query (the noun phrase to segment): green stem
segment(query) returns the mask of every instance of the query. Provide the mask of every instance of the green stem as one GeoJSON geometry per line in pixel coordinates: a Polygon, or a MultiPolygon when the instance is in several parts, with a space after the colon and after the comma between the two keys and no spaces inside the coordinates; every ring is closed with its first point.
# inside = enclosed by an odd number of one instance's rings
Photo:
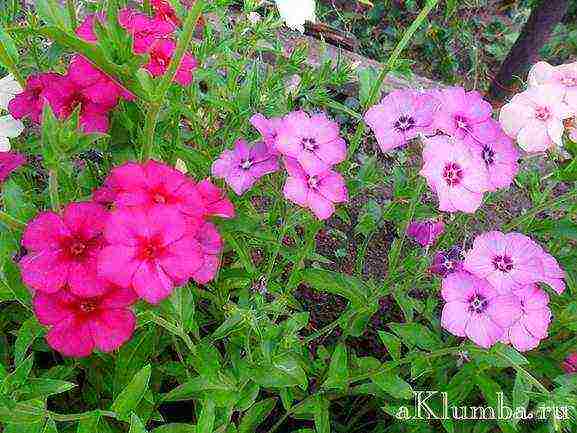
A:
{"type": "MultiPolygon", "coordinates": [[[[52,412],[48,412],[48,416],[55,421],[60,422],[65,422],[76,421],[88,418],[94,416],[94,412],[90,413],[90,412],[76,414],[72,414],[66,415],[52,412]]],[[[117,414],[113,412],[107,411],[98,410],[97,412],[102,416],[117,419],[117,414]]]]}
{"type": "Polygon", "coordinates": [[[174,79],[181,64],[183,58],[192,40],[197,22],[201,15],[204,8],[205,0],[196,0],[187,17],[174,54],[167,70],[160,82],[153,102],[150,103],[149,110],[145,118],[144,141],[141,156],[142,162],[150,159],[154,142],[154,138],[156,127],[161,109],[167,93],[174,79]]]}
{"type": "Polygon", "coordinates": [[[76,29],[78,25],[76,10],[75,3],[74,5],[74,0],[66,0],[66,4],[71,24],[73,29],[76,29]]]}
{"type": "Polygon", "coordinates": [[[49,194],[52,210],[55,212],[60,212],[60,200],[58,186],[58,175],[56,170],[52,169],[53,170],[49,170],[49,178],[48,182],[49,194]]]}
{"type": "Polygon", "coordinates": [[[0,222],[10,229],[18,231],[21,231],[25,229],[26,225],[25,223],[15,218],[3,211],[0,211],[0,222]]]}

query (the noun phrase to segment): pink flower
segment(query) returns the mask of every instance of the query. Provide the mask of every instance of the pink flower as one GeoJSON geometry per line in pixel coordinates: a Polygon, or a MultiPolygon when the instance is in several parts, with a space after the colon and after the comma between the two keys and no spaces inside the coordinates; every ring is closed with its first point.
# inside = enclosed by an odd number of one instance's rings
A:
{"type": "Polygon", "coordinates": [[[136,54],[145,54],[158,39],[166,38],[174,33],[175,29],[173,24],[165,20],[158,18],[152,18],[133,9],[124,9],[119,12],[118,18],[120,26],[133,36],[134,44],[134,50],[136,54]]]}
{"type": "Polygon", "coordinates": [[[516,288],[541,281],[544,277],[543,261],[543,251],[537,244],[528,237],[519,233],[512,233],[506,234],[496,231],[491,231],[476,237],[472,248],[466,255],[464,263],[465,269],[480,278],[487,279],[496,289],[500,293],[507,293],[516,288]]]}
{"type": "Polygon", "coordinates": [[[450,212],[461,211],[471,213],[475,212],[480,206],[485,192],[489,189],[488,175],[484,161],[470,151],[469,147],[464,142],[445,136],[437,136],[425,140],[425,147],[423,152],[424,164],[420,174],[426,178],[429,185],[437,194],[439,199],[439,210],[450,212]]]}
{"type": "Polygon", "coordinates": [[[547,284],[552,287],[557,294],[562,294],[565,290],[566,286],[564,281],[565,277],[565,273],[555,258],[551,255],[542,250],[540,258],[542,266],[543,272],[539,280],[547,284]]]}
{"type": "Polygon", "coordinates": [[[224,179],[235,192],[239,196],[250,189],[262,177],[268,174],[276,172],[279,167],[277,158],[270,153],[265,143],[260,142],[249,148],[245,140],[237,140],[234,150],[225,150],[221,155],[219,159],[212,164],[212,173],[214,177],[224,179]]]}
{"type": "Polygon", "coordinates": [[[175,287],[182,284],[196,274],[203,264],[202,250],[195,236],[188,232],[185,218],[177,209],[169,207],[154,207],[147,211],[140,208],[121,208],[112,213],[106,225],[104,235],[108,245],[103,248],[98,257],[98,273],[118,286],[132,289],[143,299],[152,304],[157,304],[170,295],[175,287]]]}
{"type": "Polygon", "coordinates": [[[569,131],[569,138],[575,143],[577,143],[577,127],[573,126],[575,127],[570,128],[569,131]]]}
{"type": "Polygon", "coordinates": [[[499,119],[504,130],[509,136],[516,139],[520,147],[528,152],[538,152],[545,151],[553,146],[562,146],[562,138],[564,130],[563,121],[575,114],[564,101],[565,88],[557,85],[545,84],[532,87],[525,91],[514,96],[510,103],[506,104],[501,110],[499,119]]]}
{"type": "Polygon", "coordinates": [[[219,268],[221,255],[223,248],[223,241],[216,227],[211,222],[201,222],[197,220],[189,220],[189,230],[193,233],[200,245],[202,257],[202,264],[192,277],[198,284],[206,284],[215,278],[219,268]]]}
{"type": "Polygon", "coordinates": [[[424,247],[432,246],[444,231],[445,225],[441,220],[426,220],[424,221],[415,221],[410,223],[407,229],[407,235],[418,243],[424,247]]]}
{"type": "Polygon", "coordinates": [[[268,119],[259,112],[251,117],[250,122],[253,127],[260,133],[264,141],[269,148],[270,152],[276,152],[277,139],[280,131],[283,125],[283,118],[274,118],[268,119]]]}
{"type": "MultiPolygon", "coordinates": [[[[167,70],[176,48],[176,42],[168,39],[157,39],[152,45],[148,53],[150,56],[150,61],[147,65],[143,66],[155,77],[161,76],[165,74],[167,70]]],[[[183,86],[187,86],[191,84],[193,77],[192,71],[197,68],[197,61],[189,54],[185,54],[177,71],[174,81],[183,86]]]]}
{"type": "Polygon", "coordinates": [[[76,35],[81,39],[85,41],[91,43],[95,43],[99,41],[94,30],[94,27],[97,19],[102,24],[106,22],[106,18],[104,14],[88,14],[79,27],[76,30],[76,35]]]}
{"type": "Polygon", "coordinates": [[[26,158],[22,154],[15,152],[10,151],[8,152],[0,152],[0,184],[5,182],[12,173],[13,172],[20,167],[26,164],[26,158]]]}
{"type": "Polygon", "coordinates": [[[298,111],[288,114],[283,120],[283,125],[280,129],[277,140],[277,150],[285,156],[296,159],[302,166],[306,172],[315,175],[327,172],[332,166],[345,160],[347,151],[345,141],[340,137],[338,124],[329,120],[325,114],[315,114],[311,116],[303,111],[298,111]]]}
{"type": "Polygon", "coordinates": [[[447,251],[440,251],[435,254],[430,268],[430,272],[443,278],[454,272],[459,272],[463,270],[463,262],[461,248],[456,245],[447,251]]]}
{"type": "Polygon", "coordinates": [[[151,4],[153,8],[157,18],[159,18],[165,21],[169,21],[180,26],[181,22],[176,13],[174,9],[167,0],[151,0],[151,4]]]}
{"type": "Polygon", "coordinates": [[[348,195],[344,179],[339,173],[329,170],[315,174],[307,174],[297,161],[293,159],[287,159],[285,163],[289,176],[286,181],[283,192],[286,198],[291,201],[302,207],[311,209],[317,218],[321,220],[328,219],[335,211],[335,203],[343,203],[348,201],[348,195]]]}
{"type": "Polygon", "coordinates": [[[545,62],[541,61],[534,65],[528,76],[528,81],[531,86],[546,84],[551,84],[561,86],[565,89],[565,100],[572,109],[577,112],[577,62],[561,65],[555,67],[545,62]]]}
{"type": "Polygon", "coordinates": [[[429,134],[435,131],[431,127],[438,102],[433,96],[421,92],[409,90],[398,90],[390,93],[377,105],[373,106],[365,115],[365,120],[375,134],[380,147],[383,153],[403,145],[420,134],[429,134]]]}
{"type": "Polygon", "coordinates": [[[577,373],[577,353],[571,353],[566,359],[563,363],[562,366],[563,370],[564,370],[566,374],[577,373]]]}
{"type": "Polygon", "coordinates": [[[534,349],[539,345],[540,341],[546,338],[548,334],[548,328],[552,318],[551,312],[548,306],[549,298],[547,294],[535,285],[527,285],[515,291],[514,293],[520,301],[521,307],[521,314],[514,324],[507,329],[501,338],[501,341],[506,344],[511,344],[518,350],[522,352],[534,349]]]}
{"type": "Polygon", "coordinates": [[[93,297],[79,297],[64,290],[52,294],[37,292],[33,301],[34,311],[40,323],[51,327],[46,337],[48,345],[65,356],[78,358],[89,356],[95,348],[104,352],[114,351],[130,339],[135,329],[136,319],[129,307],[138,299],[132,290],[109,287],[101,296],[93,297]]]}
{"type": "Polygon", "coordinates": [[[460,272],[451,274],[444,279],[442,285],[442,295],[446,303],[443,309],[441,318],[442,326],[452,334],[461,337],[467,337],[481,347],[489,348],[501,338],[505,330],[513,324],[521,315],[521,305],[519,299],[513,295],[499,295],[495,289],[486,281],[464,272],[460,272]]]}
{"type": "Polygon", "coordinates": [[[458,87],[454,87],[435,92],[435,94],[440,102],[440,107],[436,112],[434,126],[447,134],[459,139],[464,140],[474,139],[482,133],[483,124],[491,119],[493,111],[491,104],[484,100],[480,93],[475,91],[467,92],[462,88],[458,87]]]}
{"type": "Polygon", "coordinates": [[[517,173],[519,168],[518,161],[520,154],[509,137],[503,133],[499,124],[492,120],[485,124],[487,127],[483,142],[471,141],[470,145],[473,154],[484,161],[488,173],[489,191],[496,191],[502,188],[508,188],[511,184],[517,173]]]}
{"type": "Polygon", "coordinates": [[[196,185],[197,190],[201,196],[202,206],[201,206],[203,218],[215,216],[223,218],[234,218],[235,214],[234,206],[226,196],[222,190],[214,185],[207,179],[200,182],[196,185]]]}
{"type": "Polygon", "coordinates": [[[47,94],[47,90],[50,90],[52,94],[57,92],[65,86],[66,81],[63,76],[53,73],[43,73],[28,77],[24,92],[17,95],[9,102],[8,109],[11,115],[17,119],[29,118],[36,123],[40,122],[44,105],[48,101],[47,94]]]}
{"type": "Polygon", "coordinates": [[[55,293],[67,286],[74,295],[88,297],[101,295],[105,289],[102,280],[97,276],[96,259],[103,243],[102,233],[108,216],[106,209],[95,203],[85,202],[68,204],[61,216],[53,212],[43,212],[28,224],[22,238],[22,244],[29,252],[20,262],[23,282],[35,290],[48,293],[55,293]]]}

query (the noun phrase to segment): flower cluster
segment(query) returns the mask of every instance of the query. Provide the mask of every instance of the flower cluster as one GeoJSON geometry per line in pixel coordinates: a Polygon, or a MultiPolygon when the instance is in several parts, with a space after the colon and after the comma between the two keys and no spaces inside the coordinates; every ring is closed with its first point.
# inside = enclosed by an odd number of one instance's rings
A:
{"type": "Polygon", "coordinates": [[[526,351],[536,348],[542,339],[547,337],[552,316],[549,307],[549,296],[537,284],[544,283],[550,286],[559,294],[565,290],[564,273],[555,259],[533,240],[519,233],[506,234],[494,231],[479,235],[475,240],[472,249],[466,253],[461,270],[451,273],[444,278],[442,286],[442,295],[445,302],[442,314],[442,326],[454,335],[468,338],[480,346],[487,348],[498,342],[513,345],[518,351],[526,351]]]}
{"type": "Polygon", "coordinates": [[[252,187],[260,177],[278,170],[280,158],[283,162],[288,175],[283,191],[286,198],[299,206],[310,209],[320,221],[329,218],[335,211],[335,204],[345,202],[349,199],[343,176],[334,170],[333,166],[345,160],[347,151],[345,142],[340,136],[339,126],[322,113],[310,115],[303,111],[295,111],[281,118],[266,119],[262,114],[257,114],[251,118],[251,123],[261,133],[263,141],[257,143],[250,147],[242,140],[237,141],[234,151],[225,150],[218,160],[213,164],[212,172],[215,177],[224,179],[239,196],[252,187]]]}
{"type": "MultiPolygon", "coordinates": [[[[502,107],[500,114],[500,121],[506,133],[517,141],[520,147],[528,152],[542,152],[555,147],[563,147],[564,121],[577,116],[577,62],[555,67],[545,62],[539,62],[532,67],[529,73],[527,90],[515,95],[509,103],[502,107]]],[[[577,131],[574,126],[568,131],[573,140],[577,140],[577,131]]]]}
{"type": "Polygon", "coordinates": [[[192,279],[202,285],[214,278],[218,269],[223,242],[216,228],[209,220],[210,216],[232,217],[235,210],[219,189],[207,181],[196,183],[171,167],[155,161],[149,161],[143,164],[129,162],[113,169],[104,186],[95,192],[94,201],[68,204],[62,213],[44,212],[29,223],[21,241],[27,252],[20,262],[23,282],[35,293],[34,307],[40,323],[51,326],[47,339],[51,347],[65,355],[75,357],[88,356],[95,347],[103,351],[114,350],[131,338],[136,319],[128,307],[139,298],[155,305],[169,296],[175,288],[192,279]]]}
{"type": "Polygon", "coordinates": [[[477,91],[468,92],[461,88],[454,88],[424,92],[411,90],[393,91],[366,113],[365,120],[375,134],[380,147],[385,152],[404,145],[418,136],[423,137],[425,145],[423,152],[424,165],[421,172],[431,188],[438,196],[440,210],[450,212],[460,211],[474,213],[481,204],[485,193],[509,187],[518,171],[519,154],[512,141],[502,130],[498,122],[492,118],[492,107],[477,91]]]}

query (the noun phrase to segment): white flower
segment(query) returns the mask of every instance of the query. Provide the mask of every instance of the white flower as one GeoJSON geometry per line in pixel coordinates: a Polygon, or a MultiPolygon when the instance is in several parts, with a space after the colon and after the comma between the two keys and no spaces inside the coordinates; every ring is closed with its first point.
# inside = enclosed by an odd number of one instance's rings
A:
{"type": "Polygon", "coordinates": [[[0,152],[8,152],[11,148],[9,138],[14,138],[20,135],[24,131],[24,126],[21,121],[15,119],[9,115],[0,116],[0,152]]]}
{"type": "Polygon", "coordinates": [[[7,110],[9,102],[18,94],[23,92],[22,88],[18,82],[11,73],[1,79],[0,80],[0,108],[7,110]]]}
{"type": "Polygon", "coordinates": [[[277,7],[282,18],[288,27],[292,29],[297,30],[304,34],[304,25],[306,21],[316,22],[316,9],[315,0],[275,0],[277,7]]]}

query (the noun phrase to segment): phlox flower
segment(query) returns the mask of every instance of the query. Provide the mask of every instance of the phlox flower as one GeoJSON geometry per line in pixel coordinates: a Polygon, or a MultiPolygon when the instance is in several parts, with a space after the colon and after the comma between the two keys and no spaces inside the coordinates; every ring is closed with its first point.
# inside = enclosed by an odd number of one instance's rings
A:
{"type": "Polygon", "coordinates": [[[314,175],[325,172],[332,166],[345,160],[347,151],[345,141],[340,137],[338,124],[330,120],[323,113],[310,115],[302,111],[296,111],[285,116],[277,138],[277,150],[287,157],[296,159],[302,166],[306,172],[314,175]]]}
{"type": "Polygon", "coordinates": [[[564,370],[566,374],[577,373],[577,353],[573,353],[569,355],[568,355],[562,365],[563,370],[564,370]]]}
{"type": "Polygon", "coordinates": [[[443,308],[441,322],[443,327],[452,334],[461,337],[467,337],[476,344],[484,348],[489,348],[501,338],[506,329],[510,327],[521,315],[521,304],[518,298],[513,294],[501,295],[486,281],[465,272],[458,272],[448,275],[442,282],[442,295],[446,303],[443,308]]]}
{"type": "Polygon", "coordinates": [[[572,110],[577,111],[577,62],[557,66],[553,66],[546,62],[542,61],[535,64],[530,71],[528,75],[528,83],[533,86],[544,84],[551,84],[561,86],[565,89],[565,100],[572,110]]]}
{"type": "Polygon", "coordinates": [[[114,284],[126,288],[131,288],[143,299],[152,304],[157,304],[171,295],[176,286],[181,285],[196,274],[203,264],[202,250],[196,237],[188,231],[185,217],[173,207],[154,207],[147,210],[140,208],[121,208],[112,212],[105,227],[104,234],[107,244],[100,253],[98,259],[98,273],[114,284]]]}
{"type": "Polygon", "coordinates": [[[65,290],[54,293],[36,292],[33,301],[34,310],[39,322],[44,325],[50,327],[46,339],[50,347],[59,352],[64,356],[77,358],[89,356],[95,349],[105,352],[114,351],[130,339],[135,329],[136,319],[129,307],[138,299],[132,290],[118,288],[109,286],[100,296],[92,297],[79,297],[65,290]]]}
{"type": "Polygon", "coordinates": [[[199,284],[206,284],[214,279],[219,269],[220,260],[224,245],[222,238],[214,224],[207,222],[203,222],[199,220],[188,219],[188,230],[193,233],[200,245],[202,258],[202,264],[197,271],[193,274],[192,279],[199,284]]]}
{"type": "Polygon", "coordinates": [[[520,147],[527,152],[542,152],[554,146],[562,146],[562,138],[564,130],[563,120],[571,117],[576,113],[564,101],[565,90],[562,86],[550,84],[544,84],[532,87],[525,91],[514,96],[510,102],[502,107],[499,120],[505,132],[511,137],[517,140],[520,147]]]}
{"type": "Polygon", "coordinates": [[[0,79],[0,108],[4,110],[8,110],[8,105],[11,100],[17,95],[23,92],[24,90],[22,87],[12,74],[9,74],[4,77],[0,79]]]}
{"type": "Polygon", "coordinates": [[[429,185],[437,194],[439,199],[439,207],[441,211],[453,212],[460,211],[473,213],[480,207],[484,194],[489,188],[488,174],[483,160],[473,153],[463,141],[444,136],[436,136],[425,140],[425,145],[423,153],[424,165],[420,174],[426,178],[429,185]]]}
{"type": "Polygon", "coordinates": [[[570,128],[569,131],[569,138],[575,143],[577,143],[577,127],[573,126],[575,127],[570,128]]]}
{"type": "Polygon", "coordinates": [[[250,122],[253,127],[260,133],[265,143],[269,148],[270,152],[276,152],[276,148],[277,140],[279,132],[283,125],[283,119],[278,117],[267,119],[264,115],[257,113],[251,117],[250,122]]]}
{"type": "Polygon", "coordinates": [[[41,292],[52,293],[57,292],[66,286],[75,296],[88,297],[101,295],[105,289],[101,279],[97,275],[96,258],[103,244],[103,230],[108,214],[105,208],[96,203],[85,202],[81,203],[72,203],[66,206],[62,216],[53,212],[45,212],[40,214],[27,225],[22,238],[22,244],[28,252],[20,262],[23,282],[33,289],[41,292]]]}
{"type": "Polygon", "coordinates": [[[153,18],[132,9],[124,9],[119,12],[118,19],[120,26],[124,28],[127,32],[133,36],[133,47],[136,54],[145,54],[157,40],[169,37],[174,33],[175,28],[172,23],[160,18],[153,18]]]}
{"type": "Polygon", "coordinates": [[[239,196],[250,189],[262,177],[268,174],[276,172],[279,168],[277,157],[271,154],[266,144],[262,142],[258,142],[251,147],[243,140],[238,140],[233,150],[226,150],[221,154],[220,158],[213,163],[212,168],[212,175],[217,178],[225,179],[227,183],[235,192],[239,196]]]}
{"type": "MultiPolygon", "coordinates": [[[[61,93],[61,89],[66,88],[67,82],[63,76],[55,73],[42,73],[40,74],[32,75],[28,77],[24,91],[16,95],[8,104],[8,109],[11,115],[17,119],[30,118],[34,123],[39,123],[42,115],[44,104],[50,100],[60,100],[56,96],[61,93]]],[[[63,98],[66,92],[62,93],[63,98]]]]}
{"type": "Polygon", "coordinates": [[[105,14],[88,14],[75,32],[78,37],[86,42],[93,43],[99,42],[94,29],[95,24],[97,19],[101,23],[105,23],[106,19],[105,14]]]}
{"type": "Polygon", "coordinates": [[[305,31],[304,26],[305,22],[309,21],[313,23],[316,22],[316,7],[315,0],[275,0],[279,13],[281,17],[289,28],[300,31],[302,34],[305,31]]]}
{"type": "Polygon", "coordinates": [[[174,23],[176,25],[180,25],[181,22],[176,13],[176,12],[170,3],[166,0],[151,0],[150,3],[154,11],[157,18],[174,23]]]}
{"type": "Polygon", "coordinates": [[[200,182],[196,185],[196,188],[201,197],[201,209],[202,217],[206,218],[215,216],[223,218],[233,218],[235,215],[234,207],[232,203],[220,188],[219,188],[207,179],[200,182]]]}
{"type": "Polygon", "coordinates": [[[10,114],[5,116],[0,116],[0,152],[6,152],[10,151],[11,147],[10,143],[9,138],[13,138],[17,137],[24,131],[24,127],[23,123],[19,120],[14,119],[10,114]]]}
{"type": "Polygon", "coordinates": [[[565,273],[555,258],[551,255],[542,250],[540,258],[542,266],[543,272],[539,280],[549,285],[556,293],[560,294],[564,292],[566,287],[564,280],[565,278],[565,273]]]}
{"type": "Polygon", "coordinates": [[[285,165],[289,175],[286,181],[283,192],[286,198],[300,206],[311,210],[319,220],[324,220],[329,218],[335,211],[335,203],[343,203],[348,201],[348,195],[344,179],[339,173],[329,170],[315,174],[308,174],[295,159],[286,159],[285,165]]]}
{"type": "Polygon", "coordinates": [[[522,352],[534,349],[539,345],[540,341],[546,338],[548,334],[548,328],[552,318],[551,312],[548,306],[549,298],[547,294],[535,285],[527,285],[513,292],[516,297],[520,300],[521,308],[521,314],[517,320],[507,329],[501,338],[501,341],[506,344],[510,344],[518,350],[522,352]]]}
{"type": "Polygon", "coordinates": [[[7,152],[0,152],[0,184],[6,181],[12,172],[22,166],[26,164],[26,159],[23,155],[16,152],[9,151],[7,152]]]}
{"type": "Polygon", "coordinates": [[[407,228],[407,235],[418,243],[424,247],[432,246],[444,231],[445,225],[441,220],[427,220],[423,221],[412,221],[407,228]]]}
{"type": "Polygon", "coordinates": [[[411,90],[398,90],[390,93],[377,105],[370,108],[365,116],[365,120],[375,134],[381,150],[385,152],[403,145],[420,134],[429,134],[435,131],[431,127],[438,102],[434,97],[428,94],[411,90]]]}
{"type": "Polygon", "coordinates": [[[454,272],[459,272],[463,270],[463,260],[461,248],[456,245],[447,251],[439,251],[435,253],[432,263],[429,269],[430,272],[443,278],[454,272]]]}
{"type": "MultiPolygon", "coordinates": [[[[176,48],[176,42],[169,39],[157,39],[152,45],[149,50],[150,60],[144,67],[155,77],[164,75],[168,69],[171,60],[176,48]]],[[[187,53],[184,56],[175,76],[174,81],[183,86],[187,86],[191,84],[193,77],[193,70],[197,68],[197,62],[193,56],[187,53]]]]}
{"type": "Polygon", "coordinates": [[[482,132],[485,123],[491,119],[493,111],[491,104],[483,99],[480,93],[476,91],[466,92],[464,88],[454,87],[437,91],[433,94],[439,99],[439,108],[436,112],[433,126],[447,134],[459,139],[468,141],[474,139],[478,139],[482,132]]]}

